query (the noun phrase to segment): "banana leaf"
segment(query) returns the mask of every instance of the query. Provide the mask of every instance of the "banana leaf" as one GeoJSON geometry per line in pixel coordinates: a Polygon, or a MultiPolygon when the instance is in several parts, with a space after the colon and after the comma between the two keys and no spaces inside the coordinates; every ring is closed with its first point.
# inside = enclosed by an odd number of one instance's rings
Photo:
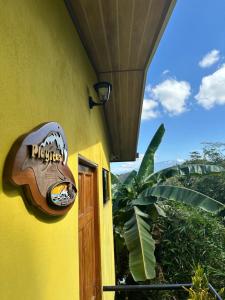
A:
{"type": "Polygon", "coordinates": [[[149,216],[136,207],[134,207],[134,213],[130,220],[125,223],[124,228],[124,232],[125,242],[127,246],[129,253],[129,265],[131,273],[135,281],[144,281],[148,279],[151,279],[155,277],[155,270],[156,262],[154,253],[155,247],[155,243],[151,235],[150,231],[150,227],[148,223],[143,219],[149,218],[149,216]]]}
{"type": "Polygon", "coordinates": [[[157,149],[160,144],[165,131],[164,125],[162,124],[161,124],[151,141],[145,154],[140,167],[138,173],[137,177],[139,182],[144,181],[146,177],[154,172],[154,156],[157,149]]]}
{"type": "Polygon", "coordinates": [[[148,205],[148,198],[153,196],[158,197],[161,199],[159,200],[166,199],[173,200],[182,202],[191,205],[195,207],[198,207],[206,211],[213,213],[218,213],[225,208],[225,205],[215,200],[214,199],[196,191],[181,187],[178,187],[166,185],[157,185],[153,187],[145,189],[139,196],[143,204],[144,198],[146,199],[146,205],[148,205]]]}
{"type": "Polygon", "coordinates": [[[136,177],[137,173],[138,172],[134,170],[131,172],[130,173],[123,183],[124,185],[128,185],[132,183],[133,179],[136,177]]]}
{"type": "Polygon", "coordinates": [[[134,206],[144,206],[153,204],[157,202],[157,197],[150,196],[150,195],[146,197],[147,196],[143,196],[142,198],[142,192],[138,197],[138,198],[132,201],[131,204],[134,206]]]}
{"type": "Polygon", "coordinates": [[[176,176],[180,176],[199,175],[203,175],[216,174],[220,173],[225,172],[225,168],[221,167],[223,166],[213,165],[193,164],[188,164],[184,165],[179,165],[166,168],[151,175],[146,178],[146,184],[147,184],[149,180],[150,183],[155,182],[162,182],[171,177],[176,176]]]}

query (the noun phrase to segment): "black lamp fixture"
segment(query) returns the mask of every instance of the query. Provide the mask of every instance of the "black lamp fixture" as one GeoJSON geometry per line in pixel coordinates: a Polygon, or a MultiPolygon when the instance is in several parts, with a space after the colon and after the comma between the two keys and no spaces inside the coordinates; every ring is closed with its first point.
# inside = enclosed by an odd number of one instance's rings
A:
{"type": "Polygon", "coordinates": [[[99,82],[95,84],[94,87],[95,90],[98,95],[99,99],[100,102],[98,103],[94,102],[91,96],[89,98],[89,107],[91,110],[94,106],[105,105],[105,103],[109,100],[110,94],[112,90],[112,85],[108,82],[99,82]]]}

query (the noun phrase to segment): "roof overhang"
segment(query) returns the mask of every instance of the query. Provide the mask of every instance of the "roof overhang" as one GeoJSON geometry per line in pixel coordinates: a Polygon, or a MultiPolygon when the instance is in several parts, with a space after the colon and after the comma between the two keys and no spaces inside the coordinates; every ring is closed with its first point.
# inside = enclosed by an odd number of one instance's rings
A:
{"type": "Polygon", "coordinates": [[[73,20],[86,50],[100,81],[108,81],[112,83],[113,89],[110,100],[105,106],[105,114],[108,125],[111,144],[111,161],[124,161],[135,160],[142,108],[144,90],[146,73],[148,66],[151,61],[175,4],[176,0],[70,0],[65,0],[73,20]]]}

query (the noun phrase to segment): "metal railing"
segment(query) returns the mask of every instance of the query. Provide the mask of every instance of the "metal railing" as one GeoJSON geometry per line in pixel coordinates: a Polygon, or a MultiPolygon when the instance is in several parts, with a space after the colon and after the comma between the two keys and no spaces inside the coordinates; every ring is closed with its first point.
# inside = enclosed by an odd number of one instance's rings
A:
{"type": "MultiPolygon", "coordinates": [[[[125,285],[107,286],[103,286],[103,292],[124,292],[128,293],[136,291],[153,291],[172,290],[184,290],[185,293],[184,287],[186,288],[190,288],[193,286],[192,283],[183,283],[181,284],[162,284],[142,285],[125,285]]],[[[223,300],[216,290],[215,290],[211,284],[208,285],[211,294],[215,296],[217,300],[223,300]]]]}

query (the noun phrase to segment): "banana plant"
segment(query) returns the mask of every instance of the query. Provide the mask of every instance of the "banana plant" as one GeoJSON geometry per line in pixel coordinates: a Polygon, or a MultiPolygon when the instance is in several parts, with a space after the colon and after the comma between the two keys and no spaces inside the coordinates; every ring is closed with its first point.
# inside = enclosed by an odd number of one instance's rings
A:
{"type": "Polygon", "coordinates": [[[156,276],[155,270],[156,266],[155,249],[155,242],[151,234],[151,222],[160,215],[165,217],[165,213],[158,203],[166,199],[178,201],[197,207],[209,212],[222,215],[225,210],[225,205],[205,195],[190,189],[165,184],[167,179],[174,176],[188,176],[192,175],[199,176],[211,174],[217,174],[225,171],[223,167],[216,165],[208,164],[188,164],[176,165],[154,173],[154,156],[162,140],[165,130],[164,125],[161,124],[151,141],[144,156],[138,172],[134,170],[129,175],[124,182],[121,182],[117,176],[112,174],[112,187],[113,203],[114,225],[114,234],[119,236],[119,240],[123,239],[129,252],[129,268],[134,280],[137,282],[152,279],[156,276]]]}

